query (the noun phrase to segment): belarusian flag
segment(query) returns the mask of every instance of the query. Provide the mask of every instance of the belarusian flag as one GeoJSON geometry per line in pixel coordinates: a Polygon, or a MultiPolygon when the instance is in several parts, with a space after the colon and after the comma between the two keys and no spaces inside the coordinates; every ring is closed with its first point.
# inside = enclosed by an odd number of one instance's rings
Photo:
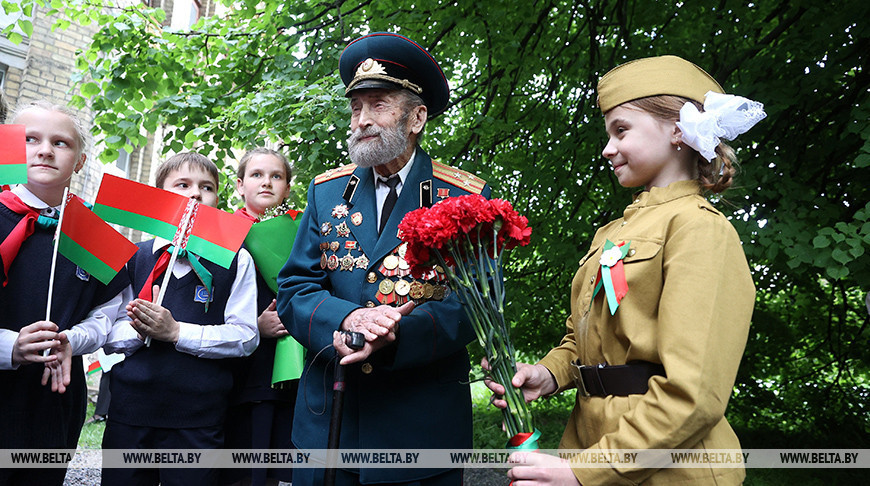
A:
{"type": "Polygon", "coordinates": [[[78,197],[73,196],[69,200],[64,210],[58,245],[58,252],[103,283],[108,284],[136,252],[137,247],[85,206],[78,197]]]}
{"type": "Polygon", "coordinates": [[[209,206],[199,205],[192,231],[187,244],[187,249],[198,255],[224,267],[228,269],[234,257],[242,245],[253,222],[235,216],[229,213],[209,206]]]}
{"type": "Polygon", "coordinates": [[[102,371],[101,363],[98,360],[91,363],[88,368],[86,374],[90,375],[98,371],[102,371]]]}
{"type": "MultiPolygon", "coordinates": [[[[93,210],[107,221],[143,231],[171,241],[176,234],[189,198],[168,191],[107,174],[103,178],[93,210]]],[[[186,248],[197,255],[224,267],[228,268],[243,242],[252,223],[215,208],[199,204],[196,217],[186,248]]]]}
{"type": "Polygon", "coordinates": [[[168,240],[172,240],[178,228],[187,203],[187,198],[167,191],[109,174],[105,174],[98,192],[94,206],[94,212],[106,221],[139,230],[168,240]]]}
{"type": "Polygon", "coordinates": [[[0,125],[0,184],[18,184],[27,182],[27,168],[26,147],[25,142],[26,138],[24,125],[0,125]]]}

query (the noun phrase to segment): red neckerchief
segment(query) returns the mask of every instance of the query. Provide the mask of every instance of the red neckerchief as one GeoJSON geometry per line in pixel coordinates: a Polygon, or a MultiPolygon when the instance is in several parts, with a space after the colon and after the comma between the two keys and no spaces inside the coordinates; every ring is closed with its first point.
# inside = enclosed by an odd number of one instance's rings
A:
{"type": "Polygon", "coordinates": [[[235,211],[233,214],[247,219],[256,223],[260,221],[259,217],[252,215],[247,209],[243,207],[235,211]]]}
{"type": "Polygon", "coordinates": [[[35,224],[39,216],[38,211],[28,206],[16,195],[10,191],[4,191],[0,193],[0,202],[15,213],[23,215],[22,219],[18,223],[0,245],[0,261],[2,261],[4,273],[4,278],[2,284],[5,287],[8,281],[8,275],[11,265],[18,253],[22,244],[34,231],[35,224]]]}

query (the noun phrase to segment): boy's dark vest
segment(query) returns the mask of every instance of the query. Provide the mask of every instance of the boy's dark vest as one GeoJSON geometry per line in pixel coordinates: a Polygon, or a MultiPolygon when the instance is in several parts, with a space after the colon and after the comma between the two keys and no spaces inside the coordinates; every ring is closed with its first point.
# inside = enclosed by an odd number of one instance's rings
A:
{"type": "MultiPolygon", "coordinates": [[[[53,393],[49,386],[40,386],[44,366],[40,364],[23,365],[16,370],[0,370],[0,393],[4,397],[0,402],[0,449],[25,448],[75,448],[85,415],[86,393],[82,358],[77,356],[72,359],[71,383],[64,394],[53,393]]],[[[0,286],[0,328],[15,331],[45,318],[53,245],[53,230],[36,227],[34,233],[25,240],[9,270],[8,283],[5,287],[0,286]]],[[[119,293],[128,283],[126,271],[122,271],[107,287],[81,270],[63,256],[57,256],[51,318],[64,331],[83,320],[94,307],[104,303],[119,293]]],[[[0,203],[0,241],[4,240],[22,217],[0,203]]],[[[4,269],[0,264],[0,278],[4,269]]]]}
{"type": "MultiPolygon", "coordinates": [[[[129,425],[169,428],[186,428],[215,426],[223,422],[233,380],[230,360],[201,358],[175,350],[175,344],[152,340],[150,347],[142,347],[112,368],[110,418],[129,425]]],[[[207,312],[204,303],[196,301],[198,287],[202,284],[192,270],[179,280],[171,276],[162,305],[171,312],[176,321],[202,325],[224,325],[226,304],[237,269],[237,258],[234,258],[230,268],[226,269],[203,259],[199,260],[213,275],[213,296],[207,312]]],[[[161,253],[152,252],[153,239],[138,244],[139,250],[128,265],[134,292],[138,294],[161,253]]],[[[158,284],[162,284],[163,276],[157,279],[158,284]]]]}

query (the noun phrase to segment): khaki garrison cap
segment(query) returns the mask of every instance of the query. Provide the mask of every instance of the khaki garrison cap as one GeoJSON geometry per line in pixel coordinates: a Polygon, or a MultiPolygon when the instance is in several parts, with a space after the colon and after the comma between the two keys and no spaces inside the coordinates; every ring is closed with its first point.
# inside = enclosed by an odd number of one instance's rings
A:
{"type": "Polygon", "coordinates": [[[703,103],[708,90],[724,94],[723,89],[711,76],[698,66],[677,56],[667,55],[639,59],[622,64],[605,74],[598,83],[598,105],[604,113],[626,102],[650,96],[663,95],[676,95],[703,103]]]}

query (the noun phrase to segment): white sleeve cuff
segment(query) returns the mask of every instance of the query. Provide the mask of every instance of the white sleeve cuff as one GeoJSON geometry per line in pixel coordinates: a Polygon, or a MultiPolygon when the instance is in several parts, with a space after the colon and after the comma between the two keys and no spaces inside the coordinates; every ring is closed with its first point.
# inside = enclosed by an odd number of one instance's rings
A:
{"type": "Polygon", "coordinates": [[[14,370],[18,368],[18,366],[13,366],[12,361],[12,353],[15,341],[18,336],[18,332],[5,329],[0,329],[0,370],[14,370]]]}
{"type": "Polygon", "coordinates": [[[179,326],[178,340],[175,344],[176,350],[189,354],[195,355],[199,355],[202,339],[203,326],[182,322],[178,322],[179,326]]]}

